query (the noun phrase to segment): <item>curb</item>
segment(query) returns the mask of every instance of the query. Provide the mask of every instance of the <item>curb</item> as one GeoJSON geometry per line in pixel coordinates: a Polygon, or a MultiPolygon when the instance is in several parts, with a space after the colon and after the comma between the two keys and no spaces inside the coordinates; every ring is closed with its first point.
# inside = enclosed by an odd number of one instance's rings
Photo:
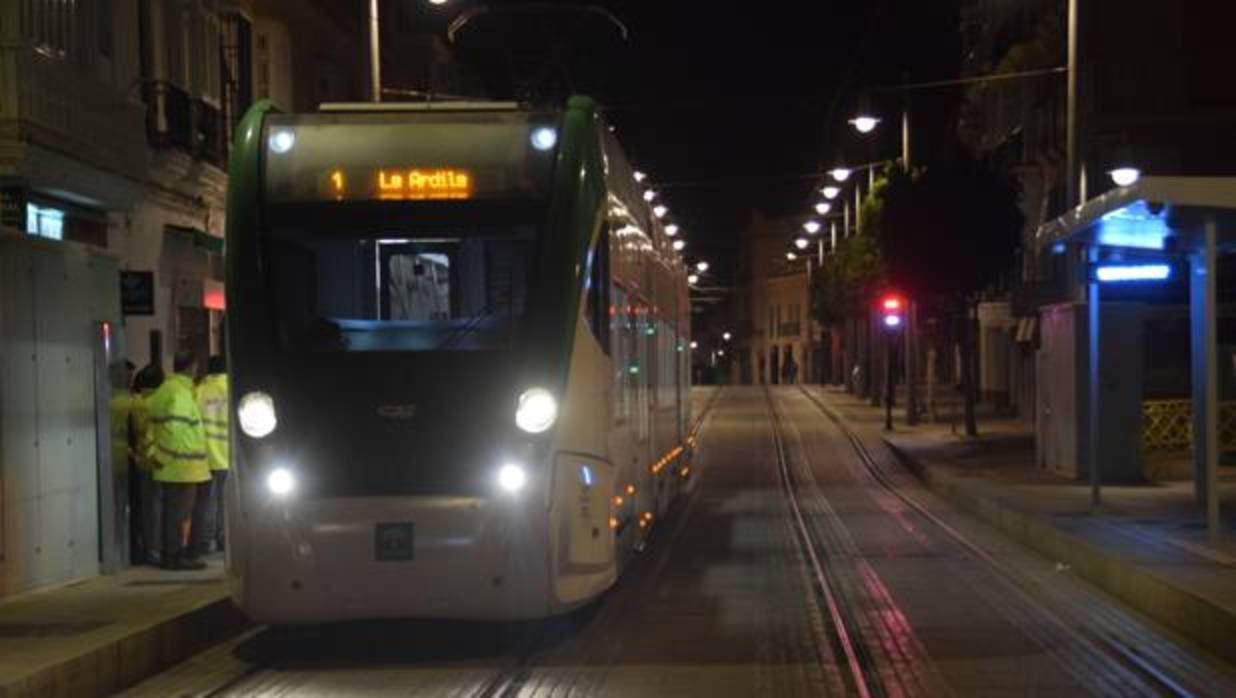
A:
{"type": "Polygon", "coordinates": [[[1236,663],[1236,614],[1208,600],[1165,581],[1156,575],[1046,521],[995,498],[978,494],[947,466],[919,460],[885,437],[880,438],[902,464],[924,483],[928,489],[1049,559],[1068,564],[1076,574],[1144,614],[1177,632],[1225,661],[1236,663]]]}
{"type": "Polygon", "coordinates": [[[62,659],[52,665],[33,668],[25,675],[7,681],[0,686],[0,698],[15,698],[61,696],[77,698],[111,695],[165,670],[210,646],[239,634],[249,623],[225,594],[219,598],[206,601],[181,615],[138,628],[123,636],[105,640],[83,649],[75,656],[62,659]]]}

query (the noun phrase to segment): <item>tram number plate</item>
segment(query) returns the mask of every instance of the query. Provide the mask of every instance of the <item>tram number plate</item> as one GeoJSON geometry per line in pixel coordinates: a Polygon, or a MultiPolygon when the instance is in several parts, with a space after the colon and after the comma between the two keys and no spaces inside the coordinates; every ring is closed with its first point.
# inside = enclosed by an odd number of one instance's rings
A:
{"type": "Polygon", "coordinates": [[[375,560],[380,561],[406,561],[414,559],[414,525],[410,523],[377,523],[375,527],[375,560]]]}

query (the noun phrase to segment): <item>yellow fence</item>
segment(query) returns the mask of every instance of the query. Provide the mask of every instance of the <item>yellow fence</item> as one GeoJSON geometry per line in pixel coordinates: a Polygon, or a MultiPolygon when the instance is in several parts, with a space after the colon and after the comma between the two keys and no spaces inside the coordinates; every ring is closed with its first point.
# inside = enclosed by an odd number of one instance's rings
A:
{"type": "MultiPolygon", "coordinates": [[[[1192,445],[1192,406],[1190,400],[1149,400],[1142,403],[1142,427],[1141,434],[1143,446],[1146,452],[1189,450],[1192,445]]],[[[1218,439],[1220,452],[1236,451],[1236,401],[1220,402],[1218,420],[1218,439]]]]}

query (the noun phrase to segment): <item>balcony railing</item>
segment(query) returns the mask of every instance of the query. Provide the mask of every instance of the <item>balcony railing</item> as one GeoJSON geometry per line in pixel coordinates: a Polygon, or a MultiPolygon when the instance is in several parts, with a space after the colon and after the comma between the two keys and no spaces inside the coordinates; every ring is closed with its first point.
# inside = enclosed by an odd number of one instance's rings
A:
{"type": "Polygon", "coordinates": [[[78,64],[45,55],[27,46],[3,45],[0,49],[0,142],[0,157],[21,152],[11,146],[15,144],[31,144],[101,169],[136,178],[142,177],[143,147],[141,109],[127,100],[123,87],[103,83],[82,72],[78,64]]]}
{"type": "Polygon", "coordinates": [[[223,116],[219,109],[199,98],[195,98],[176,85],[163,81],[147,82],[145,93],[147,108],[147,134],[151,143],[157,147],[168,147],[181,149],[195,158],[222,168],[226,166],[227,152],[223,116]]]}

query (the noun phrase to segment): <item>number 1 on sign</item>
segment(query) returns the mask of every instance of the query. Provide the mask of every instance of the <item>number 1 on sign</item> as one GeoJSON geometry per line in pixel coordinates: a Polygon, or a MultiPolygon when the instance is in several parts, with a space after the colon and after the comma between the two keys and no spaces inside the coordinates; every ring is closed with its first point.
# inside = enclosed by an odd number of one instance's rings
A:
{"type": "Polygon", "coordinates": [[[330,178],[334,188],[334,192],[337,197],[341,197],[344,193],[345,182],[343,174],[341,170],[335,170],[331,172],[330,178]]]}

